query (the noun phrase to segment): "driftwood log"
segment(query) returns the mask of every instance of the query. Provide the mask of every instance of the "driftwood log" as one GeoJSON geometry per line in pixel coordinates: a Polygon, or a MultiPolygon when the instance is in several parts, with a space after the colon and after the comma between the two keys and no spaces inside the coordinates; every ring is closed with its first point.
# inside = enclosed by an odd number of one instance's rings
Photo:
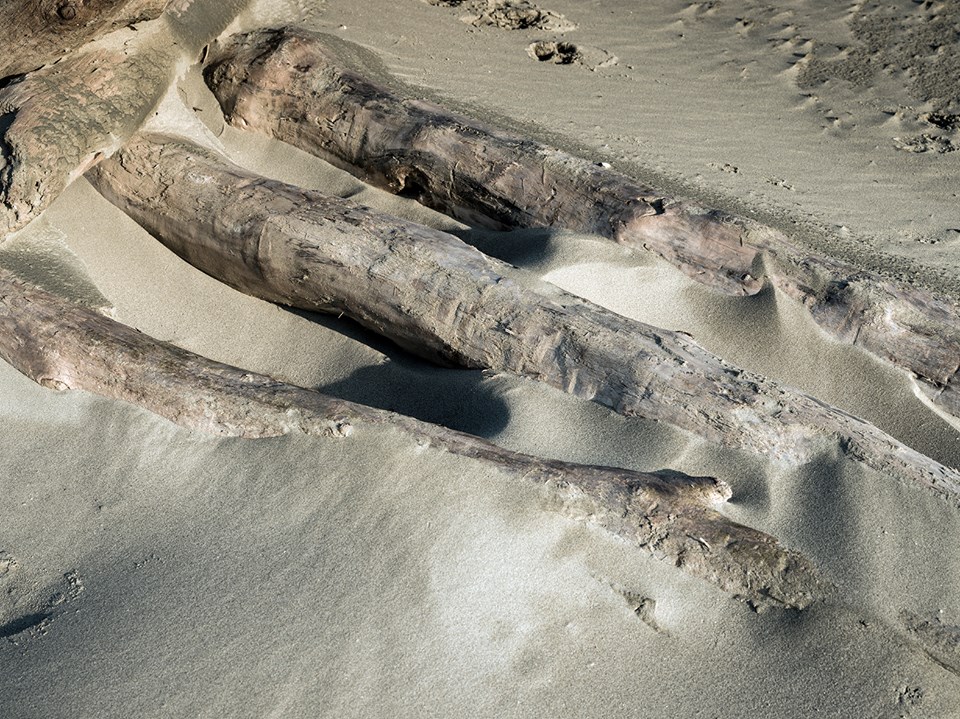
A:
{"type": "Polygon", "coordinates": [[[503,227],[559,227],[597,233],[627,245],[653,251],[697,280],[730,294],[751,294],[761,289],[763,273],[780,290],[804,303],[820,326],[839,340],[855,344],[913,374],[925,396],[942,410],[960,419],[960,309],[955,302],[809,252],[780,233],[751,221],[679,202],[610,169],[458,115],[365,78],[351,67],[349,45],[335,38],[285,28],[231,37],[214,53],[204,75],[230,123],[267,133],[327,160],[384,189],[408,195],[464,221],[503,227]]]}
{"type": "MultiPolygon", "coordinates": [[[[148,337],[87,308],[80,307],[26,283],[0,267],[0,356],[41,385],[57,390],[80,389],[140,405],[186,427],[231,436],[257,438],[296,432],[331,437],[347,437],[354,427],[388,427],[421,444],[466,456],[506,475],[538,484],[546,506],[580,520],[591,522],[762,609],[771,606],[804,608],[821,596],[825,587],[806,558],[780,547],[774,538],[728,520],[714,508],[730,496],[724,482],[669,473],[649,474],[540,459],[504,450],[481,439],[387,412],[338,400],[211,361],[148,337]]],[[[98,43],[81,54],[69,51],[123,25],[156,16],[166,2],[89,0],[0,2],[0,16],[10,33],[12,51],[0,67],[0,213],[0,234],[4,235],[32,221],[72,179],[116,149],[154,107],[176,73],[179,52],[168,42],[129,48],[130,41],[98,43]],[[51,25],[51,7],[58,19],[51,25]]]]}
{"type": "Polygon", "coordinates": [[[23,227],[42,212],[72,180],[105,156],[113,152],[142,122],[159,101],[174,77],[175,49],[157,42],[149,53],[138,53],[128,49],[97,49],[71,55],[60,62],[18,78],[0,89],[0,238],[23,227]]]}
{"type": "Polygon", "coordinates": [[[774,251],[768,252],[767,276],[777,288],[805,305],[818,325],[838,340],[857,346],[911,374],[921,395],[960,429],[960,307],[952,300],[923,291],[803,250],[782,241],[774,251]]]}
{"type": "Polygon", "coordinates": [[[0,57],[0,78],[32,71],[57,60],[71,51],[115,29],[158,17],[171,0],[0,0],[0,20],[3,30],[3,53],[0,57]]]}
{"type": "Polygon", "coordinates": [[[152,338],[89,309],[80,307],[20,280],[6,270],[0,268],[0,356],[30,378],[47,388],[81,390],[139,405],[182,426],[224,436],[259,438],[299,433],[341,439],[367,427],[389,427],[418,444],[464,456],[508,477],[538,485],[546,508],[594,524],[699,578],[705,579],[759,609],[771,607],[803,608],[823,596],[826,589],[808,559],[779,545],[773,537],[728,520],[715,508],[729,497],[729,488],[719,480],[668,473],[654,474],[546,460],[506,450],[479,438],[403,416],[334,398],[210,360],[152,338]]]}
{"type": "Polygon", "coordinates": [[[594,163],[453,114],[431,103],[406,98],[351,71],[336,53],[343,45],[331,38],[284,29],[234,37],[214,55],[205,77],[230,122],[270,133],[350,171],[374,185],[408,196],[464,221],[494,227],[564,227],[603,235],[626,245],[651,249],[694,277],[731,294],[753,294],[762,286],[752,273],[756,253],[741,242],[742,229],[733,218],[664,198],[652,189],[594,163]]]}
{"type": "Polygon", "coordinates": [[[343,314],[420,355],[439,362],[508,372],[537,380],[623,413],[664,421],[722,445],[742,448],[789,463],[807,462],[833,440],[847,456],[871,467],[913,480],[956,502],[960,501],[960,474],[909,448],[869,424],[802,393],[724,363],[685,336],[624,318],[491,258],[449,234],[368,209],[353,202],[263,178],[189,142],[155,135],[136,135],[121,151],[86,174],[100,192],[180,256],[200,269],[242,291],[288,306],[343,314]]]}

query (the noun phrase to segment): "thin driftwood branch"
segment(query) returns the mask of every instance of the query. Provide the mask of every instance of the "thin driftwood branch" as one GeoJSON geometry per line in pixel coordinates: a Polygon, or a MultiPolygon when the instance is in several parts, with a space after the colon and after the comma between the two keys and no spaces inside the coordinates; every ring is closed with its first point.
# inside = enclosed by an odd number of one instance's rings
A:
{"type": "Polygon", "coordinates": [[[351,67],[349,45],[335,38],[285,28],[235,36],[218,49],[204,75],[231,123],[265,132],[330,161],[385,189],[408,195],[463,220],[505,226],[553,226],[598,233],[628,245],[653,251],[701,282],[731,294],[750,294],[760,289],[764,264],[769,282],[807,306],[818,324],[835,337],[859,346],[913,374],[926,397],[944,411],[960,419],[960,309],[955,302],[809,252],[779,233],[758,223],[674,201],[622,174],[461,116],[365,78],[351,67]]]}
{"type": "Polygon", "coordinates": [[[0,26],[3,30],[3,53],[0,57],[0,78],[32,71],[52,62],[87,43],[115,29],[158,17],[170,0],[0,0],[0,26]]]}
{"type": "Polygon", "coordinates": [[[535,379],[625,414],[665,421],[719,444],[741,448],[788,463],[806,462],[834,441],[848,457],[877,469],[919,482],[955,502],[960,501],[960,474],[907,447],[869,424],[802,393],[727,364],[684,336],[630,320],[529,276],[447,234],[366,208],[353,202],[263,178],[187,141],[139,134],[113,157],[86,174],[100,192],[188,262],[237,289],[278,303],[318,311],[342,313],[420,355],[435,361],[508,372],[535,379]]]}
{"type": "Polygon", "coordinates": [[[822,596],[826,588],[808,559],[783,547],[772,537],[729,520],[714,508],[729,497],[729,487],[716,479],[689,477],[672,473],[654,474],[546,460],[506,450],[479,438],[403,416],[334,398],[210,360],[152,338],[89,309],[80,307],[22,281],[0,268],[0,356],[42,386],[60,390],[81,390],[139,405],[185,427],[230,437],[259,438],[296,433],[342,439],[366,427],[389,427],[421,445],[467,457],[499,473],[540,486],[545,507],[575,519],[590,522],[761,609],[769,607],[803,608],[822,596]]]}

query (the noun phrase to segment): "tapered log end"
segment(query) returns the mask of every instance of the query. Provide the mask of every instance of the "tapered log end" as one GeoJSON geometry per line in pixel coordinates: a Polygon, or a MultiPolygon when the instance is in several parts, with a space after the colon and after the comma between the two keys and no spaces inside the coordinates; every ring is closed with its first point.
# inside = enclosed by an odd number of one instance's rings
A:
{"type": "Polygon", "coordinates": [[[692,477],[676,473],[645,474],[595,467],[593,473],[567,473],[562,481],[548,483],[548,502],[568,517],[597,525],[626,542],[644,549],[656,558],[669,562],[688,574],[711,583],[759,611],[775,608],[801,610],[826,597],[830,587],[820,577],[816,568],[805,556],[784,547],[772,536],[732,521],[713,508],[730,497],[728,485],[714,478],[692,477]]]}
{"type": "Polygon", "coordinates": [[[298,49],[302,42],[301,34],[289,28],[279,28],[234,35],[210,45],[204,61],[203,75],[205,82],[218,101],[227,121],[241,127],[252,124],[266,133],[278,120],[262,110],[256,110],[264,104],[257,99],[262,91],[279,82],[281,87],[285,84],[278,74],[288,71],[288,66],[297,64],[296,57],[298,49]]]}
{"type": "MultiPolygon", "coordinates": [[[[802,610],[825,597],[828,589],[814,566],[806,557],[781,545],[774,537],[731,521],[713,509],[691,504],[679,508],[671,507],[665,518],[647,516],[635,518],[634,523],[639,529],[637,540],[642,543],[650,522],[656,528],[651,541],[644,545],[655,554],[662,554],[687,573],[710,582],[741,600],[758,612],[773,608],[802,610]]],[[[643,503],[636,509],[643,511],[643,503]]]]}

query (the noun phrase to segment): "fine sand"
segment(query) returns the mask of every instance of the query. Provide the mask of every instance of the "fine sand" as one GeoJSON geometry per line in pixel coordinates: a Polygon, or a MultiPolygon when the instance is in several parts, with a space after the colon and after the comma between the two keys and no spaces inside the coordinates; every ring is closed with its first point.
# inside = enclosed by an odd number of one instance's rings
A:
{"type": "MultiPolygon", "coordinates": [[[[808,610],[752,612],[745,604],[602,532],[543,510],[536,493],[467,459],[418,447],[389,429],[363,429],[345,440],[293,437],[259,440],[219,439],[187,431],[138,408],[87,395],[46,390],[0,364],[0,717],[939,717],[960,717],[960,509],[909,484],[828,455],[797,468],[714,446],[663,424],[624,417],[527,380],[429,365],[345,320],[291,311],[242,295],[182,262],[79,179],[36,221],[0,247],[0,264],[143,331],[214,359],[486,437],[511,449],[580,462],[718,476],[734,489],[724,513],[805,554],[836,589],[808,610]],[[652,599],[653,612],[635,613],[637,597],[652,599]]],[[[867,420],[942,463],[960,468],[960,433],[916,398],[909,377],[825,336],[798,305],[769,291],[748,299],[719,297],[669,266],[594,236],[542,230],[501,233],[470,228],[406,200],[369,188],[351,176],[278,141],[229,128],[189,58],[220,32],[295,21],[368,48],[379,69],[428,98],[576,152],[685,196],[773,224],[816,249],[960,298],[960,66],[950,53],[960,14],[951,2],[834,3],[826,0],[724,1],[542,0],[542,27],[503,29],[472,4],[407,0],[264,2],[205,10],[188,2],[163,31],[184,46],[183,74],[150,121],[151,127],[202,139],[262,174],[335,193],[456,234],[485,251],[622,314],[686,333],[724,359],[797,387],[867,420]],[[575,62],[538,61],[527,52],[534,41],[577,44],[575,62]]]]}

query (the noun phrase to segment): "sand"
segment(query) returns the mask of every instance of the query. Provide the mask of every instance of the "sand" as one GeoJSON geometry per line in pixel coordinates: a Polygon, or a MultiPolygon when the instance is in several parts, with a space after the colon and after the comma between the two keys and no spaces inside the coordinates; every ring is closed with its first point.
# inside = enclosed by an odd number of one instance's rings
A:
{"type": "MultiPolygon", "coordinates": [[[[0,263],[88,306],[109,307],[117,319],[201,354],[341,396],[479,434],[507,447],[567,460],[720,476],[735,493],[723,511],[806,554],[836,588],[828,599],[802,612],[755,612],[727,595],[591,528],[543,511],[534,492],[465,459],[414,446],[388,429],[363,429],[344,442],[291,437],[249,442],[194,434],[135,407],[81,394],[44,390],[0,362],[0,717],[949,717],[960,716],[960,675],[928,655],[906,616],[960,627],[960,511],[915,487],[827,454],[802,467],[785,468],[647,420],[624,418],[528,380],[428,365],[346,321],[290,311],[239,294],[180,261],[79,179],[40,218],[0,249],[0,263]],[[639,598],[654,600],[643,617],[634,612],[639,598]]],[[[172,30],[188,54],[221,32],[292,19],[367,47],[389,73],[429,97],[598,159],[698,200],[773,223],[812,247],[958,295],[958,153],[903,148],[947,148],[957,134],[921,117],[959,113],[947,50],[927,50],[958,18],[949,2],[840,5],[822,1],[658,2],[543,0],[543,7],[578,27],[510,30],[462,21],[472,10],[411,0],[327,1],[184,7],[172,30]],[[566,65],[531,59],[526,47],[537,40],[574,42],[585,61],[566,65]],[[904,142],[928,133],[943,142],[904,142]]],[[[152,120],[156,127],[204,138],[257,172],[341,195],[458,234],[487,252],[623,314],[687,333],[726,359],[798,387],[868,420],[941,462],[960,468],[960,432],[916,400],[908,377],[822,335],[799,307],[769,291],[750,299],[720,299],[668,266],[590,235],[548,231],[493,232],[471,229],[406,200],[387,195],[291,147],[225,127],[215,102],[185,60],[182,77],[152,120]]]]}

